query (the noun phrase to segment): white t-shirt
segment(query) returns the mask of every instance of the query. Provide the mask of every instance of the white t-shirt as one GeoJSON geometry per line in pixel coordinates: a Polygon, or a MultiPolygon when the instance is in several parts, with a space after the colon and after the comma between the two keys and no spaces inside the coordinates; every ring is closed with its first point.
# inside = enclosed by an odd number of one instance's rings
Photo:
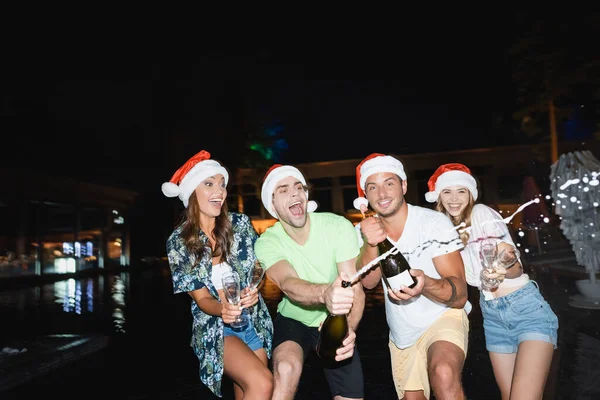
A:
{"type": "Polygon", "coordinates": [[[222,276],[225,271],[231,271],[231,268],[228,263],[224,262],[220,263],[212,266],[212,270],[211,279],[214,286],[216,290],[219,290],[223,288],[222,281],[222,276]]]}
{"type": "MultiPolygon", "coordinates": [[[[480,275],[483,268],[479,254],[479,247],[478,243],[485,238],[492,238],[498,243],[506,243],[516,247],[513,241],[507,226],[500,214],[493,209],[483,204],[478,204],[473,207],[471,214],[471,226],[469,230],[469,239],[465,248],[461,251],[461,255],[465,268],[467,283],[472,286],[477,287],[481,290],[481,286],[480,275]]],[[[505,279],[500,285],[500,287],[515,287],[522,286],[529,281],[529,276],[523,273],[520,277],[512,279],[505,279]]],[[[491,300],[493,296],[491,292],[482,290],[485,300],[491,300]]]]}
{"type": "MultiPolygon", "coordinates": [[[[423,207],[407,204],[408,212],[403,234],[395,244],[406,258],[413,269],[422,269],[427,276],[437,279],[441,278],[433,263],[433,258],[462,249],[463,245],[458,235],[456,228],[445,214],[423,207]]],[[[403,349],[412,346],[422,334],[445,312],[449,309],[447,305],[430,300],[425,295],[420,295],[410,300],[399,303],[392,302],[387,295],[387,286],[383,283],[387,322],[390,329],[390,339],[398,348],[403,349]]],[[[359,223],[356,227],[361,247],[363,242],[359,223]]],[[[471,306],[468,302],[464,309],[470,310],[471,306]]]]}

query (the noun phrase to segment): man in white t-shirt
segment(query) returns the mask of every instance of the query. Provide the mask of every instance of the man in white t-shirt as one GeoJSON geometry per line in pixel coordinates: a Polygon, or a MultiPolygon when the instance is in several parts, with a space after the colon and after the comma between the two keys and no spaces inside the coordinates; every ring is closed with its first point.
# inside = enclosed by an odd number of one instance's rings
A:
{"type": "MultiPolygon", "coordinates": [[[[407,259],[411,267],[410,273],[417,280],[413,289],[403,286],[389,290],[384,284],[386,317],[390,332],[389,344],[393,377],[398,397],[408,400],[430,398],[430,384],[437,399],[465,399],[461,381],[461,374],[467,352],[469,323],[465,308],[469,308],[464,268],[460,253],[463,245],[455,228],[447,216],[436,211],[406,203],[404,196],[407,190],[406,175],[401,161],[383,154],[373,153],[357,166],[357,187],[359,195],[353,205],[364,213],[369,205],[377,216],[364,218],[356,228],[361,246],[361,253],[357,262],[358,269],[379,257],[377,244],[388,238],[407,259]]],[[[369,289],[376,287],[382,279],[382,269],[375,265],[361,277],[363,287],[369,289]]]]}

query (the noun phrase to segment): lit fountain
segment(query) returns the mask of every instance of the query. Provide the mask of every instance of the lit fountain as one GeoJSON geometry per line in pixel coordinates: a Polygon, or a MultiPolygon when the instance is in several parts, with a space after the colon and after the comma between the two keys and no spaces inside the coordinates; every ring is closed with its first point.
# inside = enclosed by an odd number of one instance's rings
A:
{"type": "Polygon", "coordinates": [[[600,204],[599,180],[600,162],[588,151],[580,151],[562,155],[551,167],[551,190],[556,206],[556,214],[562,218],[560,226],[566,238],[570,241],[578,264],[585,267],[590,278],[576,281],[577,288],[583,296],[570,302],[572,306],[587,308],[600,308],[600,284],[596,276],[600,269],[600,216],[597,211],[600,204]]]}

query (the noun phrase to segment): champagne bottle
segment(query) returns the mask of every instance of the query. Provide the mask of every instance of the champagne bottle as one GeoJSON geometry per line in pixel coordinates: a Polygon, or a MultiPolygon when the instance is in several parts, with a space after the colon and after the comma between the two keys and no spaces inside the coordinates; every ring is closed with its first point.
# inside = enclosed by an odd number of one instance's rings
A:
{"type": "MultiPolygon", "coordinates": [[[[412,289],[417,283],[415,279],[409,272],[411,268],[409,264],[400,251],[395,254],[391,254],[379,262],[383,279],[388,289],[398,290],[403,285],[412,289]]],[[[394,246],[388,237],[384,241],[378,244],[378,249],[380,255],[392,249],[394,246]]]]}
{"type": "Polygon", "coordinates": [[[329,313],[322,325],[316,350],[320,358],[330,363],[335,363],[336,350],[341,346],[348,333],[348,324],[346,315],[336,315],[329,313]]]}

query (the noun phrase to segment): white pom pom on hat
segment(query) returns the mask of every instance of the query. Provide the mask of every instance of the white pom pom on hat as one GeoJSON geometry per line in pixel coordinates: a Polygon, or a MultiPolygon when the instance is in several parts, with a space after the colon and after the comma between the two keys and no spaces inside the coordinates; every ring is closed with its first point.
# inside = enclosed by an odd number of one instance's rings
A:
{"type": "MultiPolygon", "coordinates": [[[[273,218],[278,219],[279,218],[272,204],[272,199],[275,188],[278,182],[286,178],[291,176],[299,180],[303,185],[307,185],[306,181],[302,173],[297,168],[290,165],[275,164],[267,171],[263,180],[263,183],[261,191],[261,198],[263,205],[265,208],[273,218]]],[[[313,200],[307,202],[307,212],[313,212],[318,208],[318,204],[313,200]]],[[[306,195],[308,199],[308,190],[306,190],[306,195]]]]}
{"type": "Polygon", "coordinates": [[[195,189],[204,179],[218,174],[222,174],[227,185],[229,177],[228,171],[219,162],[210,159],[210,153],[204,150],[202,150],[189,159],[186,163],[175,172],[169,182],[166,182],[161,185],[162,192],[167,197],[179,197],[187,209],[189,198],[195,189]]]}
{"type": "Polygon", "coordinates": [[[175,197],[179,195],[180,193],[180,189],[178,185],[174,183],[170,182],[164,182],[161,187],[163,194],[167,197],[175,197]]]}

